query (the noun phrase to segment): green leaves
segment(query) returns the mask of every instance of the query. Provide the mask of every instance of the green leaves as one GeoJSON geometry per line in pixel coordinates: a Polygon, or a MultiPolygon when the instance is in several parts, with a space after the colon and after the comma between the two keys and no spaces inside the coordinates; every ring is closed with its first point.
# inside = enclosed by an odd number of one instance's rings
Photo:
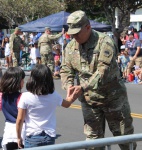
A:
{"type": "Polygon", "coordinates": [[[8,21],[10,25],[11,26],[15,24],[17,25],[25,23],[39,18],[44,17],[53,13],[60,12],[58,11],[65,10],[66,5],[62,2],[60,2],[57,0],[0,0],[0,15],[8,21]]]}

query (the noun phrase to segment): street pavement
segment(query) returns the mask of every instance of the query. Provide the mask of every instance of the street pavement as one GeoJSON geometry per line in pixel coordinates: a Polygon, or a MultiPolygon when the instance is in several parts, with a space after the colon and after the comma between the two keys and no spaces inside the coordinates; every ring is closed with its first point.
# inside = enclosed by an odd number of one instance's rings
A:
{"type": "MultiPolygon", "coordinates": [[[[83,119],[80,104],[80,103],[77,99],[70,108],[65,108],[61,107],[57,108],[56,114],[57,118],[57,131],[56,144],[63,143],[73,142],[85,140],[85,136],[83,133],[83,119]]],[[[142,111],[141,106],[142,108],[142,101],[141,103],[142,97],[142,85],[135,84],[131,84],[127,83],[126,85],[128,93],[128,96],[132,112],[133,119],[134,121],[133,123],[135,130],[134,134],[135,133],[142,133],[142,111]]],[[[54,80],[55,86],[56,91],[60,93],[64,99],[66,96],[66,91],[62,90],[61,87],[61,83],[60,79],[58,80],[54,80]]],[[[0,141],[2,138],[4,126],[4,118],[2,112],[0,112],[0,141]]],[[[105,137],[112,137],[112,133],[109,130],[107,124],[106,127],[106,132],[105,137]]],[[[138,142],[138,145],[137,150],[141,150],[142,148],[142,142],[138,142]]],[[[31,73],[26,71],[26,73],[25,84],[30,75],[30,74],[31,73]]],[[[112,150],[120,150],[120,149],[117,145],[113,145],[115,146],[112,146],[112,150]]],[[[25,85],[22,91],[22,92],[26,91],[25,85]]],[[[5,70],[5,68],[3,68],[3,73],[5,70]]]]}

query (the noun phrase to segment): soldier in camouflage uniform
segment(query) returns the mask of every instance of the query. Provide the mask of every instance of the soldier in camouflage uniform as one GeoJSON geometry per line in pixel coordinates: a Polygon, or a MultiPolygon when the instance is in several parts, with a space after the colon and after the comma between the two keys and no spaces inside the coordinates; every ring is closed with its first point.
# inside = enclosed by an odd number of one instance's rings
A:
{"type": "Polygon", "coordinates": [[[41,63],[44,64],[48,65],[52,72],[54,72],[54,58],[52,52],[52,41],[60,37],[60,35],[61,37],[63,33],[62,32],[56,35],[51,35],[51,29],[48,27],[45,28],[45,33],[39,38],[38,45],[40,50],[41,58],[41,63]]]}
{"type": "MultiPolygon", "coordinates": [[[[132,123],[132,120],[130,108],[127,95],[126,88],[120,77],[119,70],[116,61],[117,52],[117,48],[111,38],[105,34],[95,31],[91,29],[90,23],[86,15],[83,11],[76,11],[69,16],[67,22],[69,27],[68,34],[71,34],[73,37],[72,41],[68,44],[64,51],[62,58],[62,63],[60,72],[62,84],[64,89],[72,88],[73,92],[75,89],[81,103],[84,120],[84,131],[87,140],[99,138],[103,138],[105,133],[105,120],[107,121],[110,129],[114,136],[118,136],[122,135],[133,134],[134,130],[132,123]],[[78,75],[77,84],[78,85],[74,85],[74,78],[76,74],[78,75]]],[[[129,146],[126,142],[126,144],[119,144],[121,150],[129,150],[129,146]]],[[[91,148],[97,150],[104,150],[104,146],[99,148],[91,148]]],[[[136,147],[136,143],[134,143],[134,150],[136,147]]]]}
{"type": "Polygon", "coordinates": [[[11,34],[9,41],[9,45],[12,57],[13,67],[19,66],[20,56],[21,44],[25,45],[24,41],[21,39],[19,35],[23,34],[22,33],[21,30],[17,27],[16,26],[14,33],[11,34]]]}

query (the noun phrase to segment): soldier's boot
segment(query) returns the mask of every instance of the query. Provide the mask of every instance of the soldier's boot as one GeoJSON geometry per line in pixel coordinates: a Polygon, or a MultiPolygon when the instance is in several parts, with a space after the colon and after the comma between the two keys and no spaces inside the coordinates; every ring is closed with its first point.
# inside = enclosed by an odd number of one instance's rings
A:
{"type": "MultiPolygon", "coordinates": [[[[126,143],[127,144],[120,144],[119,146],[121,150],[131,150],[130,145],[126,143]]],[[[136,142],[133,142],[133,150],[136,150],[137,145],[136,142]]]]}

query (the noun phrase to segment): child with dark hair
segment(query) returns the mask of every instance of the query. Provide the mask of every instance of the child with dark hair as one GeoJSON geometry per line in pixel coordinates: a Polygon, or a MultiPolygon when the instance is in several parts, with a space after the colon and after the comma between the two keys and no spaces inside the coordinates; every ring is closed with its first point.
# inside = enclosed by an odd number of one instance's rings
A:
{"type": "Polygon", "coordinates": [[[30,77],[26,85],[28,92],[23,93],[20,99],[20,101],[18,105],[19,109],[18,114],[16,125],[17,134],[18,140],[18,144],[19,148],[21,148],[22,140],[21,135],[21,131],[24,119],[25,121],[26,134],[25,143],[25,148],[41,146],[46,145],[50,145],[55,143],[56,131],[56,118],[55,113],[57,105],[58,106],[62,106],[67,108],[75,101],[77,94],[76,96],[76,91],[71,89],[70,87],[67,95],[71,95],[66,98],[67,99],[63,99],[55,90],[52,74],[49,68],[45,65],[41,64],[38,64],[32,69],[30,77]]]}
{"type": "Polygon", "coordinates": [[[12,57],[10,52],[9,43],[9,38],[7,37],[5,37],[2,42],[2,48],[4,49],[4,53],[6,62],[6,64],[8,68],[12,66],[12,57]]]}
{"type": "MultiPolygon", "coordinates": [[[[5,125],[3,137],[2,144],[3,149],[6,150],[11,150],[18,149],[17,139],[16,132],[16,121],[18,112],[17,105],[18,102],[21,95],[21,90],[24,84],[25,73],[24,72],[20,67],[9,67],[4,74],[1,79],[0,85],[1,99],[0,98],[1,104],[1,108],[5,118],[5,125]]],[[[24,133],[22,133],[22,137],[24,137],[24,133]]]]}

